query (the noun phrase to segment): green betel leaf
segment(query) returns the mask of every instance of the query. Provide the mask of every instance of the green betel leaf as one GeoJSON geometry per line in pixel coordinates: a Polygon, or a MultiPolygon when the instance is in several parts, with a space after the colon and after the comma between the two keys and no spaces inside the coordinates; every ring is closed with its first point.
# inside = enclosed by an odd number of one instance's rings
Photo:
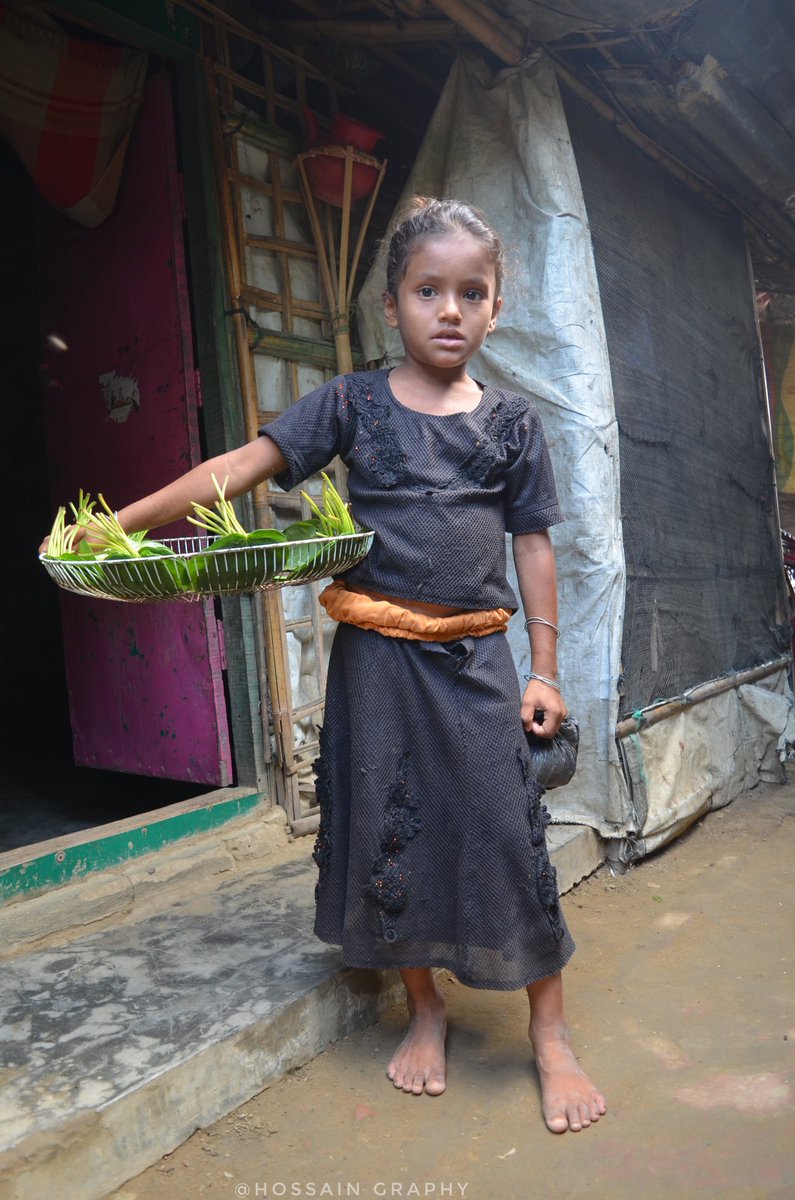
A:
{"type": "Polygon", "coordinates": [[[246,534],[232,533],[227,533],[215,539],[207,548],[208,553],[224,550],[239,549],[245,549],[248,543],[246,534]]]}
{"type": "Polygon", "coordinates": [[[321,536],[325,536],[320,526],[316,520],[309,519],[292,523],[282,531],[284,538],[288,541],[298,541],[316,538],[321,536]]]}
{"type": "Polygon", "coordinates": [[[284,542],[286,540],[284,532],[274,529],[260,529],[252,532],[247,535],[247,541],[250,546],[257,546],[272,543],[284,542]]]}
{"type": "Polygon", "coordinates": [[[174,550],[162,543],[154,541],[146,541],[141,543],[139,552],[141,557],[156,557],[175,556],[174,550]]]}

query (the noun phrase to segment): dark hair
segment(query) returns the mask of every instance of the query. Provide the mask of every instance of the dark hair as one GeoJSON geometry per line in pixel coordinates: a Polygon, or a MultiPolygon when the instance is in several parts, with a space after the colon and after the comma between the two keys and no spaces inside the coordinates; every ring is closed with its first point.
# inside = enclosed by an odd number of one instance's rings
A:
{"type": "Polygon", "coordinates": [[[419,241],[429,237],[457,233],[468,233],[483,244],[491,258],[496,280],[496,295],[500,295],[504,271],[504,249],[500,238],[480,211],[465,203],[458,201],[417,196],[413,199],[411,207],[394,230],[389,243],[386,268],[388,293],[395,298],[400,283],[406,272],[408,259],[419,241]]]}

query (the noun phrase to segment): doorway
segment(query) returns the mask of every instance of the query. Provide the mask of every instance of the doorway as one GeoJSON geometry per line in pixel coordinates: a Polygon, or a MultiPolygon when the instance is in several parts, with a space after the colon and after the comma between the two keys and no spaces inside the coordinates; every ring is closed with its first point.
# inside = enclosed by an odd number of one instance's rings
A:
{"type": "MultiPolygon", "coordinates": [[[[232,781],[231,757],[225,775],[207,779],[180,777],[155,746],[135,771],[74,764],[73,737],[76,688],[67,681],[63,598],[37,561],[37,547],[50,525],[56,506],[75,497],[60,494],[63,481],[51,486],[51,459],[48,449],[48,406],[55,396],[69,404],[69,382],[60,360],[66,353],[41,318],[51,299],[43,295],[38,270],[41,248],[36,189],[12,149],[0,141],[0,215],[3,233],[0,255],[0,369],[3,421],[2,434],[7,544],[2,559],[5,611],[2,660],[6,692],[4,731],[5,761],[0,781],[0,853],[102,825],[201,795],[232,781]]],[[[223,672],[217,663],[213,708],[206,718],[215,725],[226,720],[223,672]]],[[[90,315],[90,306],[78,290],[72,297],[74,310],[90,315]]],[[[119,462],[109,462],[107,476],[117,479],[119,462]]],[[[124,606],[102,601],[109,608],[151,608],[159,606],[124,606]]],[[[67,457],[75,469],[79,451],[67,457]]],[[[200,438],[194,450],[201,454],[200,438]]]]}

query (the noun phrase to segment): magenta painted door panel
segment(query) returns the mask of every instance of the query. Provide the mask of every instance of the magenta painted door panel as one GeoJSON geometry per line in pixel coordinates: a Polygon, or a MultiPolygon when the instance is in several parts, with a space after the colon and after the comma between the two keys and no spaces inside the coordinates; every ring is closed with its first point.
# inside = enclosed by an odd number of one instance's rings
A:
{"type": "MultiPolygon", "coordinates": [[[[100,491],[113,509],[168,482],[200,460],[196,393],[170,83],[164,74],[148,81],[144,102],[130,141],[116,211],[96,229],[84,229],[52,210],[43,213],[40,265],[42,328],[49,386],[46,403],[54,505],[76,499],[80,488],[96,497],[100,491]],[[68,348],[56,351],[51,334],[68,348]]],[[[218,628],[212,603],[193,605],[178,602],[131,604],[78,597],[60,593],[75,759],[80,765],[222,785],[233,779],[218,628]]],[[[183,521],[159,532],[159,536],[196,531],[183,521]]]]}

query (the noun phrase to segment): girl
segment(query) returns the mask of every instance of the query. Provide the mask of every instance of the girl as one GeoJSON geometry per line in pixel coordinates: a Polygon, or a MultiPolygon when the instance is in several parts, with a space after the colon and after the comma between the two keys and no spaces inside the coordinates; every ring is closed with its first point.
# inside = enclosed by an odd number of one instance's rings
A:
{"type": "Polygon", "coordinates": [[[399,969],[407,992],[410,1028],[386,1069],[395,1086],[407,1093],[437,1095],[445,1090],[445,1011],[432,969],[443,966],[471,987],[528,990],[530,1027],[547,1126],[554,1132],[583,1129],[606,1112],[603,1098],[580,1068],[568,1043],[560,972],[575,948],[561,913],[545,842],[546,811],[530,765],[524,729],[551,738],[567,711],[556,681],[557,583],[548,527],[560,520],[549,457],[534,404],[517,395],[480,384],[468,374],[467,364],[496,324],[501,305],[503,247],[481,214],[460,202],[419,198],[390,239],[384,300],[386,320],[401,335],[406,358],[397,368],[341,376],[306,396],[265,428],[256,441],[200,465],[161,490],[121,510],[119,518],[128,532],[166,524],[215,499],[211,475],[228,480],[226,496],[238,496],[270,477],[289,490],[340,454],[348,467],[353,516],[377,534],[368,558],[327,587],[320,600],[338,624],[330,660],[320,756],[315,766],[321,822],[314,853],[318,868],[316,934],[341,947],[348,966],[399,969]],[[505,531],[509,530],[534,667],[522,696],[504,631],[518,605],[505,573],[505,531]]]}

